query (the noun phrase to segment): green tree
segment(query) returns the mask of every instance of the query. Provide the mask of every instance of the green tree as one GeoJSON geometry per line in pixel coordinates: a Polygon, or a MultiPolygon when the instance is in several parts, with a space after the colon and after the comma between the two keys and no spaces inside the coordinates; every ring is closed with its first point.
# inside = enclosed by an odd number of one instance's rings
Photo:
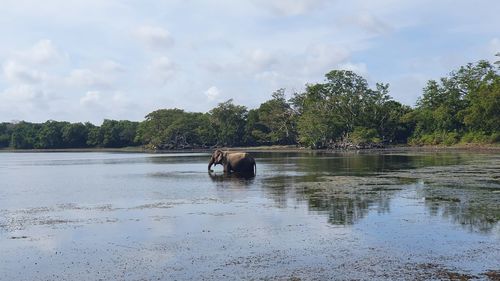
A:
{"type": "Polygon", "coordinates": [[[498,99],[496,84],[499,76],[498,72],[492,64],[484,60],[474,64],[470,63],[450,73],[448,77],[442,77],[439,81],[430,80],[424,90],[422,97],[418,100],[416,109],[412,115],[415,125],[415,131],[412,138],[414,142],[426,144],[428,143],[437,144],[446,142],[450,144],[457,142],[459,137],[467,132],[476,131],[491,133],[495,132],[495,125],[498,118],[498,99]]]}
{"type": "Polygon", "coordinates": [[[305,93],[295,95],[292,101],[294,108],[298,111],[300,116],[297,122],[297,126],[299,137],[299,142],[307,146],[318,148],[331,146],[335,143],[350,140],[349,135],[357,127],[364,127],[368,129],[375,129],[385,140],[392,136],[387,126],[394,121],[388,119],[392,116],[386,110],[391,99],[388,93],[388,84],[377,84],[376,90],[369,89],[367,80],[351,71],[341,70],[334,70],[326,74],[326,83],[307,85],[305,93]]]}
{"type": "Polygon", "coordinates": [[[391,143],[401,143],[399,144],[407,143],[408,138],[410,137],[413,132],[414,128],[414,123],[406,117],[413,112],[412,108],[393,100],[388,100],[390,101],[385,102],[382,109],[384,113],[384,117],[382,125],[377,128],[379,136],[382,136],[383,141],[387,141],[391,143]]]}
{"type": "Polygon", "coordinates": [[[364,119],[357,125],[376,130],[378,138],[383,142],[406,142],[409,132],[407,132],[410,128],[405,125],[402,119],[403,116],[411,111],[411,108],[393,100],[389,94],[389,84],[385,84],[377,83],[375,90],[369,92],[366,96],[362,106],[362,113],[361,115],[364,119]]]}
{"type": "Polygon", "coordinates": [[[261,142],[267,142],[273,144],[291,144],[296,142],[296,126],[294,120],[294,112],[292,109],[290,104],[285,99],[285,89],[280,89],[272,94],[272,99],[262,103],[256,112],[258,118],[254,125],[255,129],[252,131],[252,135],[261,142]]]}
{"type": "Polygon", "coordinates": [[[196,146],[200,146],[206,140],[208,131],[203,129],[202,124],[206,124],[206,120],[202,120],[207,117],[200,113],[190,113],[184,112],[180,115],[176,119],[171,122],[167,128],[163,131],[162,138],[163,144],[163,148],[186,148],[196,146]],[[203,134],[203,140],[201,139],[203,134]]]}
{"type": "Polygon", "coordinates": [[[62,140],[64,144],[64,147],[77,148],[87,147],[87,139],[89,131],[88,127],[81,123],[67,123],[62,129],[62,140]]]}
{"type": "Polygon", "coordinates": [[[245,129],[244,142],[247,145],[267,145],[271,143],[268,136],[269,128],[262,124],[259,119],[259,113],[258,109],[252,109],[248,111],[247,117],[247,121],[245,125],[245,129]]]}
{"type": "Polygon", "coordinates": [[[215,133],[211,126],[208,114],[186,112],[179,109],[162,109],[152,112],[146,116],[146,120],[140,123],[136,137],[136,141],[154,149],[166,149],[209,146],[215,144],[215,133]]]}
{"type": "Polygon", "coordinates": [[[214,128],[218,145],[229,146],[239,145],[243,144],[245,130],[246,120],[248,112],[245,106],[234,105],[232,99],[220,104],[209,112],[212,126],[214,128]]]}
{"type": "Polygon", "coordinates": [[[37,138],[38,132],[42,126],[39,124],[35,124],[23,121],[20,122],[13,125],[10,146],[17,149],[31,149],[35,147],[35,143],[37,142],[37,138]]]}
{"type": "Polygon", "coordinates": [[[102,143],[101,143],[103,147],[121,147],[132,146],[136,145],[135,138],[138,125],[138,122],[134,122],[126,120],[122,120],[118,121],[105,119],[103,123],[100,128],[100,133],[102,136],[102,143]]]}
{"type": "Polygon", "coordinates": [[[9,146],[10,144],[13,126],[13,124],[4,122],[5,123],[0,123],[0,148],[4,148],[9,146]]]}
{"type": "Polygon", "coordinates": [[[64,144],[62,135],[62,131],[63,127],[69,124],[68,122],[61,122],[50,120],[42,124],[40,129],[37,134],[37,139],[34,147],[40,149],[47,149],[60,148],[64,147],[64,144]]]}
{"type": "Polygon", "coordinates": [[[87,130],[88,131],[86,145],[92,147],[98,147],[102,146],[103,139],[103,135],[101,129],[100,131],[100,127],[96,126],[89,122],[87,122],[84,124],[87,130]]]}
{"type": "Polygon", "coordinates": [[[137,135],[135,140],[141,143],[150,146],[153,148],[160,148],[165,142],[165,132],[172,123],[183,115],[184,111],[180,109],[160,109],[147,114],[144,121],[139,124],[137,135]]]}
{"type": "Polygon", "coordinates": [[[470,106],[464,110],[464,122],[470,131],[482,131],[488,133],[488,134],[500,132],[500,76],[497,76],[492,83],[485,83],[475,92],[469,95],[468,99],[470,103],[470,106]]]}
{"type": "Polygon", "coordinates": [[[195,113],[196,117],[197,125],[195,131],[199,139],[199,145],[202,147],[209,147],[213,146],[217,143],[217,139],[216,132],[212,126],[211,125],[210,115],[207,113],[195,113]]]}

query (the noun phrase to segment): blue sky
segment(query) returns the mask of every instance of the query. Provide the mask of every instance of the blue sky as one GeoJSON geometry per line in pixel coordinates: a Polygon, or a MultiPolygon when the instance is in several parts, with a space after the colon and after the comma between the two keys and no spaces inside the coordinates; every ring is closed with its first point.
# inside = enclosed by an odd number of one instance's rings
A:
{"type": "Polygon", "coordinates": [[[461,65],[481,59],[494,60],[494,54],[500,51],[500,1],[408,1],[386,0],[373,1],[279,0],[243,0],[239,1],[211,0],[132,1],[100,0],[74,1],[46,1],[2,0],[0,6],[0,121],[23,120],[41,122],[48,120],[87,121],[100,124],[104,118],[139,120],[155,109],[176,107],[192,111],[207,111],[221,102],[231,98],[237,103],[253,108],[270,98],[272,91],[285,87],[289,95],[304,88],[305,83],[322,82],[325,73],[334,69],[350,69],[365,77],[373,85],[377,82],[390,83],[390,95],[404,104],[413,105],[427,80],[440,78],[461,65]]]}

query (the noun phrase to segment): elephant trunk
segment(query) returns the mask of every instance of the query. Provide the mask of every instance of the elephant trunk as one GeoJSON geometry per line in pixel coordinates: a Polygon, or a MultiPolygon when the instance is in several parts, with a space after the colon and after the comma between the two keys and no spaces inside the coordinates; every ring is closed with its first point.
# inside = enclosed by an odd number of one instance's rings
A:
{"type": "Polygon", "coordinates": [[[212,157],[208,165],[208,170],[211,171],[211,168],[214,162],[214,161],[213,157],[212,157]]]}

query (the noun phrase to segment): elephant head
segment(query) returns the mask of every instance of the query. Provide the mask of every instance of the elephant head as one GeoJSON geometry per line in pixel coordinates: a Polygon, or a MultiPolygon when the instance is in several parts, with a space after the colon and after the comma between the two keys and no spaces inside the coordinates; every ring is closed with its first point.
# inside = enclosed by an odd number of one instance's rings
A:
{"type": "Polygon", "coordinates": [[[224,156],[224,152],[221,150],[218,149],[214,151],[212,155],[208,166],[208,170],[210,171],[213,164],[215,167],[218,163],[219,164],[223,165],[224,156]]]}

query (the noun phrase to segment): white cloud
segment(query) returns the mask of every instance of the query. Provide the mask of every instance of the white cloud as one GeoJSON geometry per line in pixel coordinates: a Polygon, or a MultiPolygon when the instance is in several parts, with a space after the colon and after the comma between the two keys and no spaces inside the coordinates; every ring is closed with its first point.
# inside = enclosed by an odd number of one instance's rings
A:
{"type": "Polygon", "coordinates": [[[300,15],[311,11],[319,8],[323,5],[329,1],[323,0],[296,0],[292,1],[286,0],[253,0],[254,4],[256,4],[259,8],[261,7],[269,10],[277,15],[290,16],[300,15]]]}
{"type": "Polygon", "coordinates": [[[262,48],[253,48],[255,49],[244,50],[233,56],[231,60],[227,61],[227,57],[231,54],[225,54],[228,56],[220,60],[200,63],[203,68],[210,72],[228,72],[238,74],[250,74],[263,71],[268,71],[275,67],[279,67],[283,58],[283,54],[269,50],[266,50],[262,48]]]}
{"type": "Polygon", "coordinates": [[[115,73],[120,73],[125,71],[125,67],[119,63],[113,60],[108,60],[110,59],[106,60],[105,60],[100,63],[100,69],[101,69],[106,72],[115,73]]]}
{"type": "Polygon", "coordinates": [[[3,105],[9,110],[13,110],[29,112],[33,110],[45,110],[49,108],[50,101],[54,98],[50,96],[45,92],[38,88],[31,85],[20,84],[6,89],[3,93],[0,93],[0,97],[1,97],[3,101],[3,105]]]}
{"type": "Polygon", "coordinates": [[[67,57],[54,46],[50,40],[46,39],[39,41],[31,47],[24,50],[18,51],[10,52],[3,65],[3,72],[5,80],[10,88],[26,84],[37,85],[40,87],[46,87],[57,86],[60,73],[59,72],[68,66],[62,63],[67,57]]]}
{"type": "Polygon", "coordinates": [[[199,66],[210,73],[220,73],[226,71],[227,71],[227,67],[219,62],[207,60],[199,63],[199,66]]]}
{"type": "Polygon", "coordinates": [[[342,63],[337,66],[338,69],[345,70],[349,70],[354,72],[359,75],[364,76],[368,74],[367,67],[365,63],[354,63],[348,62],[346,63],[342,63]]]}
{"type": "Polygon", "coordinates": [[[28,101],[39,98],[41,95],[40,93],[36,91],[34,87],[30,85],[20,85],[6,89],[2,95],[2,98],[4,98],[10,101],[28,101]]]}
{"type": "Polygon", "coordinates": [[[294,52],[282,50],[271,50],[260,48],[253,49],[242,52],[239,56],[235,56],[234,60],[229,62],[219,61],[206,62],[200,65],[210,72],[224,72],[229,74],[250,75],[262,80],[270,80],[267,78],[285,77],[285,76],[292,77],[284,80],[294,81],[300,75],[303,79],[298,80],[303,80],[312,76],[322,77],[325,72],[334,68],[340,64],[347,62],[351,56],[351,52],[348,48],[339,45],[325,44],[311,44],[304,49],[294,52]]]}
{"type": "Polygon", "coordinates": [[[69,85],[76,86],[88,87],[93,88],[105,88],[110,87],[112,83],[103,75],[101,75],[89,69],[75,69],[71,71],[69,76],[67,80],[69,85]]]}
{"type": "Polygon", "coordinates": [[[133,110],[140,106],[132,100],[125,93],[118,91],[108,93],[107,96],[99,95],[99,101],[106,109],[106,110],[112,114],[116,115],[120,112],[125,114],[128,109],[128,113],[133,110]]]}
{"type": "Polygon", "coordinates": [[[304,56],[304,60],[302,64],[302,68],[305,75],[322,75],[336,66],[348,60],[351,56],[351,52],[347,48],[340,46],[336,45],[322,44],[317,44],[309,47],[305,52],[304,56]]]}
{"type": "Polygon", "coordinates": [[[91,90],[101,89],[109,89],[117,87],[116,83],[117,79],[124,75],[125,69],[122,65],[112,60],[107,59],[95,64],[90,65],[89,68],[80,68],[72,69],[69,74],[65,79],[66,83],[69,87],[78,87],[91,90]]]}
{"type": "Polygon", "coordinates": [[[84,96],[80,98],[80,103],[82,106],[89,107],[96,107],[96,106],[100,107],[101,105],[101,93],[97,91],[88,91],[84,96]]]}
{"type": "Polygon", "coordinates": [[[151,49],[164,49],[170,47],[175,43],[169,31],[161,27],[155,26],[141,26],[135,30],[135,33],[138,38],[151,49]]]}
{"type": "Polygon", "coordinates": [[[365,12],[361,12],[349,20],[368,32],[377,35],[382,35],[392,31],[392,27],[374,15],[366,11],[365,12]]]}
{"type": "Polygon", "coordinates": [[[419,73],[408,73],[406,74],[402,74],[397,76],[392,79],[392,83],[390,85],[390,94],[398,101],[404,104],[412,106],[415,105],[416,100],[422,94],[422,89],[430,78],[426,75],[419,73]]]}
{"type": "Polygon", "coordinates": [[[264,72],[257,73],[255,76],[256,79],[261,81],[274,82],[279,80],[283,77],[278,72],[274,71],[262,71],[264,72]]]}
{"type": "MultiPolygon", "coordinates": [[[[255,77],[256,80],[262,83],[263,82],[271,87],[272,92],[273,91],[280,88],[285,88],[292,91],[292,92],[297,91],[301,91],[306,83],[312,81],[307,81],[300,76],[295,75],[291,74],[274,71],[265,71],[256,74],[255,77]]],[[[269,95],[269,93],[265,93],[263,94],[269,95]]]]}
{"type": "Polygon", "coordinates": [[[115,92],[112,97],[113,105],[118,104],[122,106],[130,105],[132,102],[124,93],[120,92],[115,92]]]}
{"type": "Polygon", "coordinates": [[[220,91],[219,90],[216,86],[212,86],[203,93],[207,96],[207,97],[209,101],[213,101],[217,99],[220,95],[220,91]]]}
{"type": "Polygon", "coordinates": [[[260,49],[255,49],[250,52],[246,57],[248,61],[246,62],[242,62],[250,66],[253,70],[261,71],[266,70],[270,70],[271,68],[279,63],[279,57],[280,57],[277,53],[273,53],[259,48],[260,49]]]}
{"type": "Polygon", "coordinates": [[[163,84],[167,82],[172,79],[178,69],[177,65],[173,62],[166,56],[162,56],[153,60],[150,64],[149,69],[150,76],[154,80],[159,82],[163,84]]]}
{"type": "Polygon", "coordinates": [[[31,58],[35,61],[39,63],[46,63],[53,62],[56,60],[60,59],[62,55],[59,52],[53,44],[52,41],[46,39],[38,42],[32,47],[30,54],[31,58]]]}
{"type": "Polygon", "coordinates": [[[494,55],[498,53],[500,53],[500,39],[498,38],[493,38],[489,43],[488,49],[491,54],[494,55]]]}
{"type": "Polygon", "coordinates": [[[47,39],[42,39],[34,44],[30,49],[18,52],[20,58],[26,61],[33,63],[40,64],[45,64],[61,62],[68,56],[59,51],[57,47],[53,44],[51,40],[47,39]]]}
{"type": "Polygon", "coordinates": [[[44,74],[39,71],[32,69],[21,64],[14,60],[10,60],[4,65],[3,69],[5,76],[10,82],[19,83],[27,83],[31,84],[38,83],[44,78],[44,74]]]}
{"type": "Polygon", "coordinates": [[[82,116],[87,116],[87,120],[91,120],[99,124],[104,118],[113,119],[125,119],[132,120],[143,117],[143,115],[137,112],[141,105],[131,99],[125,93],[117,91],[106,92],[96,91],[87,91],[79,100],[80,107],[78,111],[82,116]],[[96,118],[97,114],[100,118],[96,118]]]}

